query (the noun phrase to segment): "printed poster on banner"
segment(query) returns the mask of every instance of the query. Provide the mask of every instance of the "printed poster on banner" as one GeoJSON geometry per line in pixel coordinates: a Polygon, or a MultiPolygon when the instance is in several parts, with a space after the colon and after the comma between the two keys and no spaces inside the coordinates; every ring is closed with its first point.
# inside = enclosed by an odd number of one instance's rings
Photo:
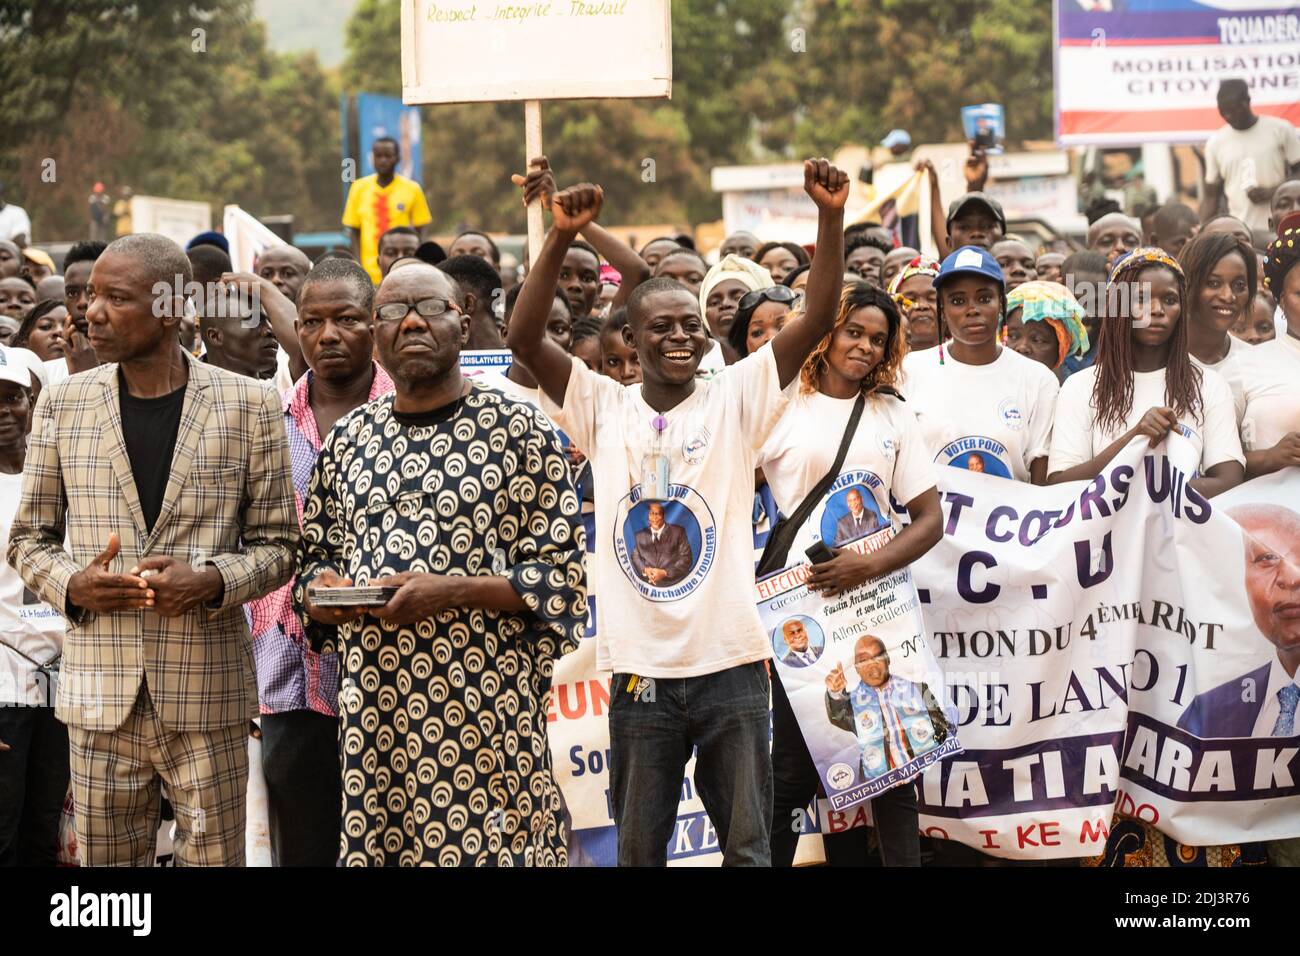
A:
{"type": "MultiPolygon", "coordinates": [[[[943,672],[929,647],[915,587],[907,568],[868,582],[829,599],[807,589],[810,563],[800,560],[756,583],[760,615],[771,641],[774,662],[822,782],[831,811],[842,811],[913,779],[932,764],[961,752],[955,710],[945,689],[943,672]]],[[[841,474],[798,535],[789,555],[798,558],[816,541],[868,554],[879,550],[893,539],[896,531],[863,504],[874,497],[866,490],[877,477],[865,471],[841,474]]]]}
{"type": "Polygon", "coordinates": [[[1040,487],[955,468],[939,469],[946,530],[942,541],[913,566],[930,642],[941,665],[965,753],[928,768],[919,787],[922,831],[1002,858],[1041,859],[1122,854],[1122,846],[1106,847],[1115,818],[1137,819],[1187,848],[1249,843],[1300,836],[1300,737],[1296,732],[1300,621],[1300,475],[1295,468],[1255,480],[1208,501],[1193,486],[1186,439],[1176,434],[1154,450],[1138,437],[1092,480],[1040,487]]]}

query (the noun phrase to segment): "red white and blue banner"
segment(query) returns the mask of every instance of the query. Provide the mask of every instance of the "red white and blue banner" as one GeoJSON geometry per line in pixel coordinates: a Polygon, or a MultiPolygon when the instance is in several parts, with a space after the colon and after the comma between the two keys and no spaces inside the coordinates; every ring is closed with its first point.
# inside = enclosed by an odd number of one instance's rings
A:
{"type": "Polygon", "coordinates": [[[1224,124],[1215,104],[1220,80],[1239,77],[1249,84],[1255,113],[1278,116],[1300,126],[1300,2],[1256,0],[1055,0],[1055,90],[1057,142],[1062,145],[1138,146],[1151,142],[1201,143],[1224,124]]]}

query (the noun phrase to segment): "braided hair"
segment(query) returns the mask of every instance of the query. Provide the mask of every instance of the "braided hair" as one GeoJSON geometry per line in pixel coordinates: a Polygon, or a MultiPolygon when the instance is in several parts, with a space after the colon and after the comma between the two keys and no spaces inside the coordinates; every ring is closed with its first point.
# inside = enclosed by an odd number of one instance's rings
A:
{"type": "Polygon", "coordinates": [[[1132,411],[1134,398],[1133,341],[1132,324],[1135,319],[1133,306],[1142,273],[1154,269],[1163,269],[1174,277],[1180,302],[1179,316],[1167,344],[1165,401],[1178,417],[1193,415],[1200,421],[1201,371],[1191,358],[1188,346],[1188,314],[1185,276],[1177,262],[1161,250],[1147,247],[1137,249],[1120,259],[1113,267],[1107,288],[1109,302],[1108,317],[1102,324],[1095,365],[1096,369],[1092,400],[1098,426],[1104,430],[1119,431],[1132,411]]]}

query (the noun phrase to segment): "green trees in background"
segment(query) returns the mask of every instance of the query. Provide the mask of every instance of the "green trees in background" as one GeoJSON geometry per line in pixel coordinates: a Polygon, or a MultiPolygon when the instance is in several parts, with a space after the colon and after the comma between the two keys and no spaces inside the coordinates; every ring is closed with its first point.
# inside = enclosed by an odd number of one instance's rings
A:
{"type": "Polygon", "coordinates": [[[337,222],[341,192],[336,79],[321,71],[313,55],[277,55],[268,51],[263,24],[252,16],[251,0],[30,0],[0,5],[0,174],[7,183],[6,198],[27,207],[38,239],[77,238],[86,233],[87,197],[95,180],[103,181],[115,198],[121,185],[138,193],[208,201],[216,208],[233,201],[261,214],[293,212],[302,228],[327,228],[337,222]]]}
{"type": "MultiPolygon", "coordinates": [[[[241,205],[256,215],[293,213],[299,230],[337,228],[342,198],[338,105],[340,91],[400,94],[400,0],[359,0],[346,27],[347,58],[339,70],[323,71],[313,54],[274,54],[248,0],[27,0],[0,4],[0,169],[9,197],[32,213],[38,238],[77,238],[85,232],[87,194],[96,180],[142,193],[241,205]]],[[[784,160],[877,140],[894,125],[908,128],[917,142],[959,139],[959,106],[988,101],[1005,103],[1011,139],[1050,138],[1052,85],[1050,4],[996,0],[673,0],[674,99],[544,103],[544,141],[562,183],[585,177],[603,183],[612,221],[685,223],[716,218],[721,210],[708,178],[714,165],[784,160]]],[[[521,103],[424,107],[425,188],[439,231],[461,224],[522,232],[524,215],[507,177],[524,164],[521,103]]]]}

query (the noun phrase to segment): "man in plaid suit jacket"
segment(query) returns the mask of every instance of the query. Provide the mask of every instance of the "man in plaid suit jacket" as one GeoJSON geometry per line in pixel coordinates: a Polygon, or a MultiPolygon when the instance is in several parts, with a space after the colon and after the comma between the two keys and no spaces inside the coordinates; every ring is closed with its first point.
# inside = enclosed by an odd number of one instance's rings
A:
{"type": "Polygon", "coordinates": [[[96,262],[90,278],[89,339],[103,365],[46,390],[37,406],[20,505],[12,527],[7,557],[29,586],[69,620],[55,714],[68,725],[77,835],[85,865],[150,865],[159,812],[159,778],[166,781],[177,819],[175,858],[180,865],[243,864],[248,720],[257,713],[256,681],[243,604],[289,580],[299,532],[280,401],[265,384],[195,362],[180,346],[177,329],[186,305],[180,286],[190,280],[189,261],[177,245],[161,236],[135,235],[116,240],[96,262]]]}

